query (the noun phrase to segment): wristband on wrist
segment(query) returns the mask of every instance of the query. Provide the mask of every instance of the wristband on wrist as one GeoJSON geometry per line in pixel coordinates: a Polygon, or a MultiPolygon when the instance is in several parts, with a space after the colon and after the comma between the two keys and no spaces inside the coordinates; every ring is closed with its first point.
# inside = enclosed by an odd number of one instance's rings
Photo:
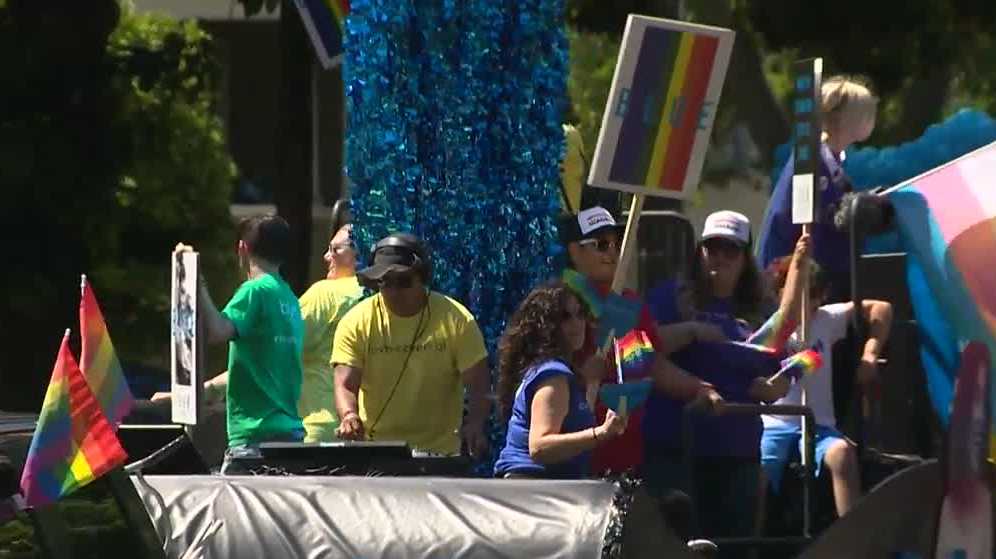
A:
{"type": "Polygon", "coordinates": [[[593,440],[597,443],[599,440],[597,436],[597,432],[594,426],[592,426],[591,429],[593,437],[593,440]]]}

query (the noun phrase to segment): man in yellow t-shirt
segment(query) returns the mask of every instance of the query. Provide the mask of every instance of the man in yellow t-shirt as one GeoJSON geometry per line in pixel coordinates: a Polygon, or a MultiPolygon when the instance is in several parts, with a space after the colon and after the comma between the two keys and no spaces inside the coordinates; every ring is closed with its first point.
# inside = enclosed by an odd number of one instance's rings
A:
{"type": "Polygon", "coordinates": [[[328,442],[336,439],[335,433],[339,423],[334,406],[334,388],[332,368],[330,362],[334,333],[340,320],[352,306],[362,298],[363,290],[355,277],[356,257],[355,250],[351,240],[351,225],[344,225],[334,232],[323,258],[328,267],[327,278],[313,284],[299,299],[302,317],[305,325],[302,355],[303,379],[298,409],[305,429],[305,442],[328,442]]]}
{"type": "Polygon", "coordinates": [[[360,282],[380,292],[356,305],[341,319],[336,329],[331,360],[335,368],[335,390],[336,408],[341,420],[338,432],[339,438],[357,440],[403,440],[414,449],[445,455],[457,455],[461,449],[461,439],[472,457],[480,457],[488,450],[484,426],[490,407],[490,380],[483,337],[473,316],[457,301],[428,289],[432,268],[427,248],[414,236],[402,233],[388,236],[375,245],[372,265],[358,273],[360,282]],[[462,425],[464,386],[468,393],[469,409],[462,425]]]}

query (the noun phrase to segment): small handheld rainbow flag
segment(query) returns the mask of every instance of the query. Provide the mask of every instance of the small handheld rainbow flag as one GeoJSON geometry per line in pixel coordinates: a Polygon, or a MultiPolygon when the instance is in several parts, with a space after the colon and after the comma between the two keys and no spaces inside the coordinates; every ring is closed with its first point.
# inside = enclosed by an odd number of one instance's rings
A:
{"type": "Polygon", "coordinates": [[[646,376],[654,360],[654,349],[645,331],[637,329],[631,331],[622,338],[614,341],[617,364],[617,380],[621,385],[627,377],[641,377],[646,376]]]}
{"type": "Polygon", "coordinates": [[[27,506],[35,507],[51,503],[96,479],[108,471],[124,463],[126,455],[109,423],[68,347],[68,329],[62,341],[29,450],[21,479],[21,489],[27,506]]]}
{"type": "Polygon", "coordinates": [[[818,352],[812,349],[807,349],[800,352],[796,353],[781,361],[781,368],[775,376],[784,374],[796,381],[804,375],[815,373],[822,365],[822,355],[818,352]]]}
{"type": "Polygon", "coordinates": [[[796,329],[798,325],[796,320],[785,317],[780,309],[773,313],[765,323],[746,340],[749,344],[766,346],[780,352],[785,351],[787,343],[792,334],[796,329]]]}
{"type": "Polygon", "coordinates": [[[83,274],[81,282],[80,322],[82,347],[81,356],[81,369],[90,387],[100,403],[103,413],[115,428],[132,409],[134,400],[125,378],[93,290],[83,274]]]}

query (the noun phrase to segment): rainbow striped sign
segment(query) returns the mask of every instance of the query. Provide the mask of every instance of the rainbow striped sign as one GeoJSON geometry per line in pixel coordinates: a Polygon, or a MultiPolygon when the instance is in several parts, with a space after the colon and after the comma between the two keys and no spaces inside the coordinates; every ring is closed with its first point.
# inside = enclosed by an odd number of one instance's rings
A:
{"type": "Polygon", "coordinates": [[[595,186],[637,193],[683,199],[689,197],[697,186],[734,39],[734,31],[725,29],[630,14],[627,24],[595,152],[589,183],[595,186]]]}
{"type": "Polygon", "coordinates": [[[687,198],[697,187],[719,98],[733,46],[734,34],[731,30],[642,16],[630,15],[628,20],[599,135],[589,181],[593,186],[673,198],[687,198]]]}
{"type": "Polygon", "coordinates": [[[345,19],[350,10],[350,0],[293,0],[298,10],[314,47],[316,54],[324,69],[328,70],[338,65],[342,58],[345,19]]]}

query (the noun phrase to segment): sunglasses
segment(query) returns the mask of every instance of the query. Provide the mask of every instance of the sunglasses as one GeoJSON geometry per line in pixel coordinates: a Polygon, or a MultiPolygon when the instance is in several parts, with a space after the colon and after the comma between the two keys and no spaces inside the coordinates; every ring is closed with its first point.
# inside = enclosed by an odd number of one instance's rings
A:
{"type": "Polygon", "coordinates": [[[379,289],[389,288],[390,289],[407,289],[413,286],[413,275],[401,275],[399,276],[390,276],[382,278],[376,281],[376,284],[379,289]]]}
{"type": "Polygon", "coordinates": [[[593,246],[598,252],[607,252],[611,250],[616,251],[620,249],[619,241],[607,239],[583,239],[577,243],[582,246],[593,246]]]}
{"type": "Polygon", "coordinates": [[[722,256],[728,258],[734,258],[743,252],[743,247],[734,242],[723,239],[710,239],[702,243],[708,253],[722,256]]]}

